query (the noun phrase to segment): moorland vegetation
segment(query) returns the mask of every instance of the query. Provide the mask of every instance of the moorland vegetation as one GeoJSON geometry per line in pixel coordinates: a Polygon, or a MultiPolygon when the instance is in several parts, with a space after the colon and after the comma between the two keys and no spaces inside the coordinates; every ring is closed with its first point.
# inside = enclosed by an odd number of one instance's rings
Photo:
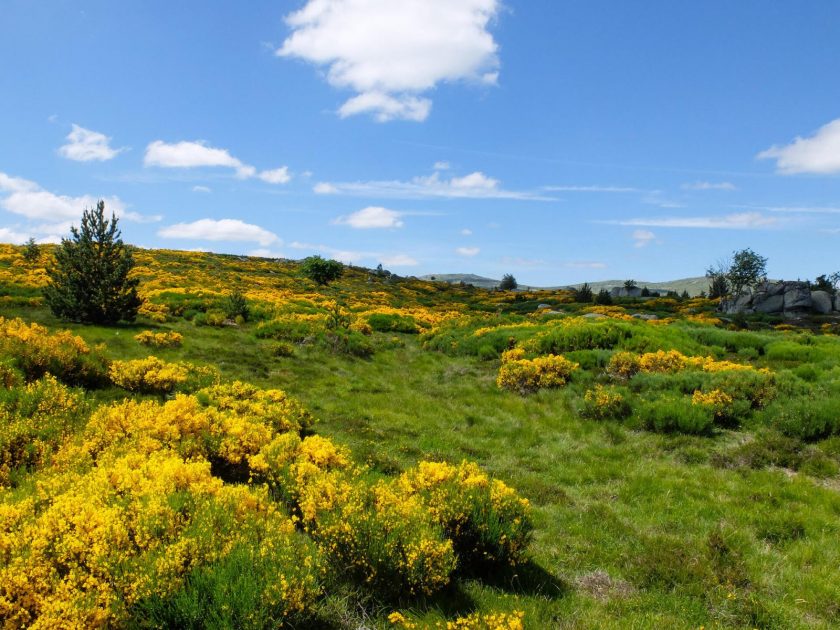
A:
{"type": "Polygon", "coordinates": [[[135,322],[108,326],[57,319],[43,293],[60,248],[0,245],[0,618],[6,628],[100,627],[527,628],[629,627],[826,628],[840,625],[840,414],[840,324],[830,316],[793,322],[761,314],[732,320],[719,316],[716,299],[667,297],[596,300],[590,291],[492,291],[398,277],[385,271],[331,265],[327,281],[292,261],[132,248],[131,282],[140,297],[135,322]]]}

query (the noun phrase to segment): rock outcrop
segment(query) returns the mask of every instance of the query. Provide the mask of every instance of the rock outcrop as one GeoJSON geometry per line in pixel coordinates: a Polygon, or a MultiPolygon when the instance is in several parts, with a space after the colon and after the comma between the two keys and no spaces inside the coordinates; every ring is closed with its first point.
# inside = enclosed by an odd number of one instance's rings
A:
{"type": "Polygon", "coordinates": [[[825,291],[812,291],[808,283],[800,281],[792,282],[767,282],[746,293],[741,294],[737,298],[721,301],[720,310],[728,314],[745,313],[783,314],[794,317],[809,314],[817,314],[826,315],[840,310],[840,294],[833,296],[825,291]]]}

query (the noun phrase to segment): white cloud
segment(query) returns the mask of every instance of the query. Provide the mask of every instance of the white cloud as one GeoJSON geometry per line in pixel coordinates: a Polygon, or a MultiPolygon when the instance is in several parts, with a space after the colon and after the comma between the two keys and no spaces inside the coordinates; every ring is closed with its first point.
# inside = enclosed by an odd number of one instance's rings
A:
{"type": "Polygon", "coordinates": [[[389,267],[406,267],[418,265],[418,261],[415,259],[405,254],[396,254],[394,255],[382,257],[382,265],[389,267]]]}
{"type": "Polygon", "coordinates": [[[502,188],[499,181],[486,175],[479,170],[462,177],[441,178],[440,173],[436,172],[428,176],[415,177],[408,181],[395,180],[341,183],[320,182],[314,186],[313,191],[317,194],[338,194],[354,196],[396,198],[405,199],[430,198],[510,199],[540,201],[553,201],[553,198],[527,191],[512,191],[502,188]]]}
{"type": "Polygon", "coordinates": [[[365,259],[378,259],[381,255],[375,252],[353,251],[343,250],[320,244],[316,244],[294,241],[288,245],[293,249],[302,250],[308,250],[317,253],[327,254],[336,260],[349,264],[357,263],[365,259]]]}
{"type": "Polygon", "coordinates": [[[606,223],[628,226],[674,228],[728,229],[757,229],[771,227],[778,224],[779,220],[773,217],[769,217],[757,212],[746,212],[717,217],[673,217],[651,218],[638,218],[615,221],[606,221],[606,223]]]}
{"type": "MultiPolygon", "coordinates": [[[[85,209],[94,208],[100,199],[105,201],[106,213],[113,213],[119,218],[135,222],[152,222],[161,220],[160,215],[148,216],[126,210],[126,204],[116,196],[106,197],[99,197],[91,195],[72,196],[60,195],[43,189],[36,183],[22,178],[12,177],[4,173],[0,173],[0,193],[10,193],[0,199],[0,208],[33,221],[63,222],[69,228],[70,223],[78,221],[85,209]]],[[[40,234],[46,230],[35,228],[40,234]]]]}
{"type": "Polygon", "coordinates": [[[732,191],[737,190],[736,186],[730,182],[719,182],[697,181],[699,182],[687,183],[682,185],[683,190],[689,190],[702,191],[711,190],[732,191]]]}
{"type": "Polygon", "coordinates": [[[571,261],[564,264],[564,266],[568,268],[579,269],[603,269],[607,268],[607,264],[602,262],[594,261],[571,261]]]}
{"type": "Polygon", "coordinates": [[[476,247],[460,247],[455,250],[457,254],[467,257],[473,257],[480,253],[480,248],[476,247]]]}
{"type": "Polygon", "coordinates": [[[499,0],[350,0],[309,0],[303,8],[287,16],[286,21],[292,32],[277,52],[279,56],[299,58],[319,66],[327,67],[327,80],[332,86],[357,92],[338,111],[343,116],[370,112],[380,121],[399,119],[423,121],[431,110],[431,100],[419,96],[440,83],[462,80],[494,85],[498,77],[497,45],[487,27],[499,12],[499,0]]]}
{"type": "Polygon", "coordinates": [[[411,96],[404,96],[397,98],[381,92],[370,92],[361,94],[346,101],[339,109],[339,115],[343,118],[364,113],[372,113],[378,122],[387,122],[396,119],[421,122],[427,118],[431,110],[432,104],[430,99],[411,96]]]}
{"type": "Polygon", "coordinates": [[[560,185],[558,186],[546,186],[542,188],[547,191],[558,192],[583,192],[606,193],[626,193],[643,192],[642,190],[632,187],[606,186],[592,185],[560,185]]]}
{"type": "Polygon", "coordinates": [[[809,214],[840,214],[840,207],[803,206],[774,206],[770,207],[762,207],[761,209],[777,213],[809,214]]]}
{"type": "Polygon", "coordinates": [[[382,207],[370,206],[349,215],[338,217],[333,223],[346,225],[358,229],[372,229],[399,228],[405,225],[401,219],[402,213],[382,207]]]}
{"type": "Polygon", "coordinates": [[[792,143],[785,146],[774,146],[758,154],[758,159],[775,159],[777,171],[784,175],[809,173],[816,174],[835,174],[840,173],[840,117],[822,127],[812,136],[807,138],[797,137],[792,143]]]}
{"type": "Polygon", "coordinates": [[[446,161],[437,161],[433,166],[433,170],[438,171],[449,170],[451,167],[450,163],[446,161]]]}
{"type": "Polygon", "coordinates": [[[288,167],[284,166],[273,170],[265,170],[259,173],[258,178],[265,182],[272,184],[285,184],[292,180],[288,167]]]}
{"type": "Polygon", "coordinates": [[[281,242],[279,236],[257,225],[249,224],[237,219],[201,219],[190,223],[181,223],[165,227],[158,231],[158,235],[165,238],[187,239],[230,242],[255,242],[264,247],[281,242]]]}
{"type": "Polygon", "coordinates": [[[10,176],[4,173],[0,172],[0,192],[21,192],[34,191],[40,188],[37,183],[21,178],[10,176]]]}
{"type": "Polygon", "coordinates": [[[637,248],[642,248],[650,244],[656,238],[654,233],[648,230],[640,230],[642,229],[633,231],[632,237],[634,241],[634,246],[637,248]]]}
{"type": "Polygon", "coordinates": [[[323,182],[315,184],[312,191],[316,194],[326,195],[333,194],[338,194],[340,191],[333,185],[329,183],[323,182]]]}
{"type": "Polygon", "coordinates": [[[28,239],[29,235],[24,233],[18,232],[10,228],[0,227],[0,242],[4,243],[19,244],[25,243],[28,239]]]}
{"type": "Polygon", "coordinates": [[[209,146],[203,141],[183,141],[172,143],[157,140],[152,142],[147,146],[144,158],[145,167],[179,168],[220,167],[233,169],[238,179],[248,179],[256,177],[267,183],[274,184],[284,184],[292,179],[286,166],[271,170],[265,170],[260,172],[253,166],[247,164],[235,157],[226,149],[209,146]]]}
{"type": "Polygon", "coordinates": [[[472,230],[468,229],[469,228],[465,228],[460,231],[461,235],[466,236],[470,236],[473,234],[472,230]]]}
{"type": "Polygon", "coordinates": [[[147,147],[144,159],[144,166],[156,166],[166,168],[224,167],[234,168],[240,174],[246,166],[240,160],[232,156],[227,150],[208,146],[202,141],[183,141],[175,143],[168,143],[159,140],[151,142],[147,147]]]}
{"type": "Polygon", "coordinates": [[[212,191],[210,187],[199,185],[195,185],[197,186],[193,186],[192,190],[193,192],[204,193],[211,193],[212,191]]]}
{"type": "Polygon", "coordinates": [[[111,138],[101,133],[84,128],[76,124],[72,124],[72,130],[66,137],[67,143],[59,148],[59,154],[68,159],[76,161],[106,161],[112,159],[125,149],[114,149],[110,147],[111,138]]]}

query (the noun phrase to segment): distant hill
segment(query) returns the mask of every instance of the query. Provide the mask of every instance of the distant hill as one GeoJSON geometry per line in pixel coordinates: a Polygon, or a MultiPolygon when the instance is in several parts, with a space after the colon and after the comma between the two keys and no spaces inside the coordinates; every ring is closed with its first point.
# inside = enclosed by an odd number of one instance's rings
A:
{"type": "MultiPolygon", "coordinates": [[[[690,296],[697,296],[704,291],[708,292],[709,286],[709,279],[704,276],[699,277],[687,278],[661,282],[636,281],[637,286],[641,288],[646,287],[653,291],[667,292],[668,291],[675,291],[680,294],[686,290],[690,296]]],[[[602,289],[610,289],[614,287],[620,287],[624,286],[624,280],[606,280],[608,281],[589,282],[589,284],[596,293],[602,289]]],[[[583,283],[572,286],[578,287],[583,283]]]]}
{"type": "Polygon", "coordinates": [[[419,277],[419,279],[429,281],[445,282],[451,284],[456,284],[463,282],[480,288],[491,289],[499,285],[500,280],[480,276],[473,274],[432,274],[419,277]]]}
{"type": "MultiPolygon", "coordinates": [[[[652,290],[665,292],[670,291],[675,291],[681,294],[685,290],[692,296],[697,296],[703,291],[708,291],[709,281],[705,276],[661,282],[636,281],[639,287],[647,287],[652,290]]],[[[420,277],[421,280],[435,281],[456,284],[462,282],[482,288],[489,289],[495,288],[501,280],[479,276],[474,274],[431,274],[420,277]]],[[[608,281],[588,282],[595,292],[616,287],[620,287],[624,285],[625,280],[606,280],[608,281]]],[[[575,288],[580,286],[584,283],[568,286],[542,287],[533,287],[520,284],[520,289],[548,289],[575,288]]]]}

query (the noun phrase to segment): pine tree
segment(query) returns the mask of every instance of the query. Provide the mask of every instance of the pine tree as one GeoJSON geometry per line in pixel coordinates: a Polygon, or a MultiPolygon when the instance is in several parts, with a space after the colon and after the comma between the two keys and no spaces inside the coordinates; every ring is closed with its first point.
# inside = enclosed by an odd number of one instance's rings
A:
{"type": "Polygon", "coordinates": [[[515,278],[512,274],[505,274],[502,279],[499,285],[499,289],[507,291],[514,290],[518,288],[518,283],[515,278]]]}
{"type": "Polygon", "coordinates": [[[63,319],[80,322],[99,324],[113,324],[122,320],[130,322],[135,320],[141,301],[137,293],[138,280],[128,276],[135,263],[131,253],[122,242],[117,219],[113,214],[109,221],[104,215],[105,201],[99,201],[95,209],[84,209],[80,228],[71,227],[72,239],[63,239],[55,255],[55,262],[48,272],[50,281],[44,291],[45,300],[55,315],[63,319]]]}

